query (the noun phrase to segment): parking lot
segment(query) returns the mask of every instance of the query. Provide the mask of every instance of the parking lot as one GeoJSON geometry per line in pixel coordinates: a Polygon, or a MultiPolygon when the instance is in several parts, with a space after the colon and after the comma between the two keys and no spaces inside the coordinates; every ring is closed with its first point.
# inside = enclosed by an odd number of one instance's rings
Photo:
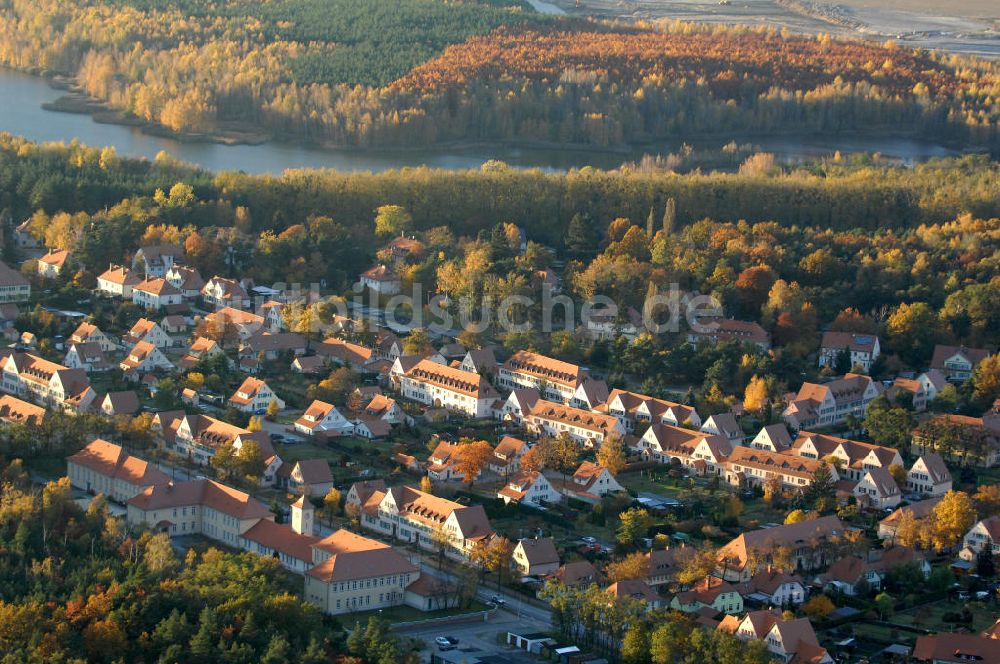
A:
{"type": "Polygon", "coordinates": [[[507,647],[503,641],[508,631],[524,633],[546,631],[547,625],[538,621],[523,617],[519,618],[509,611],[503,610],[493,613],[487,622],[477,622],[435,625],[397,630],[401,637],[409,637],[423,640],[426,644],[421,653],[422,661],[429,662],[432,653],[439,652],[433,641],[438,636],[451,636],[459,639],[456,649],[450,652],[459,656],[458,661],[463,657],[474,658],[487,662],[511,662],[517,664],[537,664],[537,659],[523,651],[507,647]]]}

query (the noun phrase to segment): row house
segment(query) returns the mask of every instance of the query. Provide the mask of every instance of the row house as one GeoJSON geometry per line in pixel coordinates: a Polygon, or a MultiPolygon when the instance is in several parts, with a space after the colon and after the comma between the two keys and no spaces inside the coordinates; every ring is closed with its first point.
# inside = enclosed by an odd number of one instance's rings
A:
{"type": "Polygon", "coordinates": [[[97,276],[97,292],[107,296],[131,300],[133,288],[143,280],[129,268],[118,265],[110,265],[108,269],[97,276]]]}
{"type": "Polygon", "coordinates": [[[145,309],[158,310],[168,306],[181,304],[182,300],[181,292],[161,277],[159,278],[147,279],[134,286],[132,292],[132,300],[134,304],[145,309]]]}
{"type": "Polygon", "coordinates": [[[572,400],[579,386],[589,375],[588,370],[582,367],[528,351],[517,351],[498,369],[497,386],[507,391],[528,387],[537,389],[542,397],[547,400],[568,403],[572,400]]]}
{"type": "Polygon", "coordinates": [[[281,464],[267,435],[262,432],[254,432],[206,415],[186,415],[182,412],[158,413],[157,427],[165,448],[200,465],[207,465],[220,448],[231,446],[238,454],[246,442],[252,440],[256,443],[265,462],[265,469],[261,479],[262,485],[268,486],[274,483],[275,475],[281,464]]]}
{"type": "Polygon", "coordinates": [[[931,369],[936,370],[945,376],[946,380],[953,382],[963,382],[969,379],[975,369],[980,363],[989,358],[991,354],[988,350],[980,348],[970,348],[963,346],[936,345],[934,349],[931,364],[931,369]]]}
{"type": "Polygon", "coordinates": [[[880,354],[880,345],[878,337],[874,335],[849,332],[826,331],[822,337],[818,363],[819,367],[836,367],[838,360],[842,354],[846,353],[849,359],[849,369],[859,366],[866,372],[870,371],[872,366],[880,354]]]}
{"type": "Polygon", "coordinates": [[[173,265],[166,272],[164,276],[167,282],[179,291],[184,299],[195,299],[201,294],[201,290],[205,286],[205,282],[199,272],[196,268],[177,265],[173,265]]]}
{"type": "Polygon", "coordinates": [[[610,395],[609,389],[605,381],[588,377],[579,385],[568,405],[578,408],[590,410],[594,410],[599,408],[606,403],[610,395]]]}
{"type": "Polygon", "coordinates": [[[1000,662],[1000,639],[992,634],[967,634],[955,632],[942,632],[933,635],[919,636],[914,645],[912,657],[914,662],[924,662],[932,664],[967,664],[971,662],[1000,662]]]}
{"type": "Polygon", "coordinates": [[[434,551],[438,549],[439,535],[447,543],[445,554],[453,558],[467,559],[474,546],[480,542],[487,542],[495,535],[482,505],[464,505],[405,486],[396,486],[383,491],[375,491],[362,506],[361,526],[387,537],[417,545],[426,550],[434,551]]]}
{"type": "Polygon", "coordinates": [[[721,475],[724,468],[724,462],[734,449],[725,437],[694,431],[671,425],[656,423],[649,427],[636,444],[637,448],[646,456],[660,463],[681,465],[695,470],[700,474],[721,475]]]}
{"type": "Polygon", "coordinates": [[[791,562],[794,570],[783,570],[788,572],[799,570],[806,572],[824,567],[831,562],[834,554],[831,545],[844,536],[847,529],[837,516],[827,516],[802,522],[752,530],[744,532],[719,549],[716,573],[719,577],[734,583],[747,582],[762,569],[773,564],[772,552],[779,547],[787,548],[791,555],[791,562]]]}
{"type": "Polygon", "coordinates": [[[100,330],[96,325],[86,322],[81,322],[68,339],[68,343],[97,343],[103,352],[113,352],[119,349],[118,344],[109,336],[100,330]]]}
{"type": "Polygon", "coordinates": [[[19,302],[24,302],[29,300],[31,296],[31,286],[29,281],[19,272],[2,262],[0,262],[0,303],[19,302]]]}
{"type": "Polygon", "coordinates": [[[525,419],[525,425],[531,431],[539,435],[556,436],[565,433],[577,442],[589,447],[599,447],[609,434],[625,435],[624,426],[616,417],[575,408],[558,403],[540,399],[533,406],[525,419]]]}
{"type": "Polygon", "coordinates": [[[145,341],[160,349],[165,349],[173,346],[173,340],[156,321],[145,318],[140,318],[123,337],[122,342],[125,347],[130,347],[141,341],[145,341]]]}
{"type": "Polygon", "coordinates": [[[803,383],[797,394],[783,413],[784,421],[795,430],[841,425],[850,417],[860,420],[864,418],[870,404],[880,393],[878,384],[867,376],[848,373],[844,377],[823,384],[803,383]]]}
{"type": "Polygon", "coordinates": [[[499,420],[520,426],[524,424],[532,409],[541,398],[536,388],[520,388],[512,391],[500,407],[495,410],[494,415],[499,420]]]}
{"type": "Polygon", "coordinates": [[[614,416],[621,421],[626,431],[631,432],[639,426],[645,426],[656,423],[678,426],[687,425],[698,427],[702,425],[702,420],[693,407],[620,389],[613,389],[609,395],[605,404],[599,410],[614,416]]]}
{"type": "Polygon", "coordinates": [[[242,412],[260,415],[266,413],[272,402],[277,404],[278,410],[284,410],[285,402],[277,396],[275,392],[264,381],[251,376],[246,378],[233,395],[228,400],[229,405],[242,412]]]}
{"type": "Polygon", "coordinates": [[[914,430],[911,445],[911,452],[915,454],[925,454],[931,452],[946,452],[952,460],[988,468],[1000,464],[1000,413],[988,412],[980,418],[954,414],[936,415],[931,418],[926,428],[920,427],[914,430]],[[953,436],[962,441],[962,446],[937,448],[941,439],[949,439],[953,436]],[[949,432],[949,436],[936,436],[930,433],[936,430],[944,430],[949,432]]]}
{"type": "Polygon", "coordinates": [[[79,413],[89,408],[97,396],[90,384],[85,371],[81,369],[72,369],[28,353],[15,352],[7,355],[3,362],[3,372],[2,387],[6,393],[19,397],[25,397],[36,403],[46,406],[79,413]]]}
{"type": "Polygon", "coordinates": [[[495,354],[492,348],[487,347],[485,348],[468,350],[462,360],[458,368],[464,371],[471,372],[490,377],[496,374],[497,364],[495,354]]]}
{"type": "Polygon", "coordinates": [[[151,463],[128,454],[119,446],[102,439],[95,439],[81,450],[67,459],[67,475],[73,486],[92,495],[102,494],[110,499],[123,504],[148,487],[167,484],[172,480],[169,476],[151,463]]]}
{"type": "Polygon", "coordinates": [[[771,424],[763,427],[750,442],[747,447],[779,453],[785,452],[791,448],[793,440],[787,428],[784,424],[771,424]]]}
{"type": "Polygon", "coordinates": [[[700,427],[700,432],[723,437],[728,441],[732,447],[743,445],[745,441],[746,436],[742,428],[739,424],[734,414],[729,412],[711,415],[700,427]]]}
{"type": "Polygon", "coordinates": [[[852,491],[858,502],[858,506],[880,509],[889,509],[894,508],[902,501],[902,493],[891,473],[886,468],[869,468],[856,483],[852,491]]]}
{"type": "MultiPolygon", "coordinates": [[[[728,482],[735,486],[762,486],[773,478],[778,478],[784,488],[802,489],[811,483],[813,475],[824,462],[807,458],[744,447],[736,447],[725,463],[725,475],[728,482]]],[[[831,465],[830,471],[834,481],[839,479],[837,469],[831,465]]]]}
{"type": "Polygon", "coordinates": [[[245,288],[238,280],[214,276],[202,287],[200,293],[205,302],[219,308],[230,307],[241,309],[245,309],[251,306],[251,300],[245,288]]]}
{"type": "Polygon", "coordinates": [[[734,341],[744,344],[753,344],[762,352],[769,350],[771,345],[770,335],[756,322],[719,318],[700,318],[697,327],[688,332],[687,341],[691,344],[707,343],[714,345],[721,341],[734,341]]]}
{"type": "Polygon", "coordinates": [[[868,470],[876,468],[887,470],[894,465],[903,466],[903,460],[897,449],[821,434],[801,430],[788,453],[792,455],[818,460],[831,458],[839,462],[840,474],[846,479],[856,482],[860,480],[868,470]]]}
{"type": "Polygon", "coordinates": [[[499,394],[482,376],[451,367],[440,365],[429,360],[421,360],[406,372],[401,378],[401,392],[404,397],[436,408],[442,408],[462,413],[471,418],[486,418],[491,416],[494,404],[499,399],[499,394]]]}
{"type": "Polygon", "coordinates": [[[45,408],[22,400],[10,395],[0,395],[0,421],[9,424],[23,424],[32,427],[40,426],[47,413],[45,408]]]}

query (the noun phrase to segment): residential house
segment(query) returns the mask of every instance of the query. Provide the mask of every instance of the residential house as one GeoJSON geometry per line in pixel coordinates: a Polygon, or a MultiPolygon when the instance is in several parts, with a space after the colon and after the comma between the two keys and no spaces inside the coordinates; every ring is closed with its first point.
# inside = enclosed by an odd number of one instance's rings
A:
{"type": "Polygon", "coordinates": [[[177,363],[178,368],[185,371],[191,369],[203,360],[225,352],[214,339],[198,336],[192,343],[185,354],[177,363]]]}
{"type": "Polygon", "coordinates": [[[584,461],[567,481],[549,475],[548,479],[557,491],[565,496],[590,503],[595,503],[605,496],[625,490],[605,467],[589,461],[584,461]]]}
{"type": "Polygon", "coordinates": [[[91,442],[78,452],[67,458],[67,474],[72,486],[92,494],[103,494],[110,499],[120,503],[124,503],[148,487],[168,484],[172,479],[151,463],[128,454],[119,446],[99,438],[91,442]]]}
{"type": "Polygon", "coordinates": [[[685,613],[696,613],[704,607],[708,607],[718,612],[729,614],[737,614],[743,611],[743,599],[738,589],[733,585],[717,577],[709,575],[689,589],[680,592],[674,595],[670,602],[670,608],[685,613]]]}
{"type": "Polygon", "coordinates": [[[520,471],[508,479],[506,484],[497,490],[497,497],[503,500],[505,504],[515,503],[535,507],[542,506],[547,503],[557,503],[561,501],[562,496],[552,485],[547,477],[539,471],[520,471]]]}
{"type": "Polygon", "coordinates": [[[173,341],[157,322],[144,318],[140,318],[132,327],[127,334],[123,336],[122,342],[125,347],[130,347],[141,341],[145,341],[160,349],[170,348],[173,344],[173,341]]]}
{"type": "Polygon", "coordinates": [[[556,436],[565,433],[577,442],[589,447],[599,447],[608,435],[613,434],[624,435],[624,425],[614,416],[588,411],[541,399],[536,401],[524,421],[527,429],[539,435],[556,436]]]}
{"type": "Polygon", "coordinates": [[[30,300],[31,290],[30,282],[21,274],[4,263],[0,261],[0,303],[15,302],[24,302],[30,300]]]}
{"type": "Polygon", "coordinates": [[[819,645],[810,621],[806,617],[790,620],[779,620],[772,626],[763,639],[769,651],[781,661],[791,664],[831,664],[835,662],[825,649],[819,645]]]}
{"type": "Polygon", "coordinates": [[[103,352],[112,352],[118,350],[118,345],[107,335],[100,330],[97,326],[90,323],[82,322],[71,335],[67,341],[72,344],[79,343],[97,343],[103,352]]]}
{"type": "Polygon", "coordinates": [[[934,508],[941,500],[941,496],[932,498],[912,503],[897,508],[891,514],[880,521],[878,529],[878,538],[884,541],[894,542],[898,526],[903,517],[904,513],[910,515],[915,520],[920,520],[928,516],[932,513],[934,508]]]}
{"type": "Polygon", "coordinates": [[[662,608],[666,604],[663,598],[659,595],[642,580],[638,579],[628,579],[619,581],[608,586],[604,591],[616,600],[628,598],[642,602],[647,605],[647,610],[650,610],[662,608]]]}
{"type": "Polygon", "coordinates": [[[49,250],[46,254],[37,259],[37,274],[44,279],[57,279],[62,273],[63,269],[69,258],[69,252],[65,250],[59,250],[55,251],[49,250]]]}
{"type": "Polygon", "coordinates": [[[325,358],[317,355],[312,356],[297,356],[292,360],[290,368],[292,372],[314,376],[326,373],[328,370],[325,358]]]}
{"type": "Polygon", "coordinates": [[[352,422],[354,423],[353,435],[368,440],[376,440],[384,438],[390,435],[391,431],[391,427],[390,423],[382,419],[365,415],[363,415],[352,422]]]}
{"type": "Polygon", "coordinates": [[[466,559],[476,543],[490,540],[494,533],[482,505],[464,505],[405,486],[395,486],[372,494],[362,508],[361,527],[398,540],[416,544],[425,550],[438,551],[435,533],[442,532],[448,541],[444,553],[450,557],[466,559]]]}
{"type": "Polygon", "coordinates": [[[207,328],[214,331],[212,336],[223,341],[224,347],[232,345],[229,341],[230,337],[237,341],[244,341],[266,326],[264,317],[248,311],[244,311],[230,307],[225,307],[205,316],[205,323],[207,328]]]}
{"type": "Polygon", "coordinates": [[[926,409],[928,401],[925,385],[918,379],[913,379],[897,377],[892,384],[886,391],[886,396],[891,403],[898,403],[905,397],[909,400],[912,405],[912,409],[916,412],[922,412],[926,409]]]}
{"type": "Polygon", "coordinates": [[[843,537],[846,530],[840,519],[835,516],[827,516],[811,520],[769,528],[746,531],[735,538],[719,550],[717,572],[720,577],[732,582],[746,582],[762,568],[773,563],[772,552],[778,547],[787,548],[791,556],[792,564],[796,570],[809,571],[824,567],[832,562],[833,554],[828,545],[835,539],[843,537]]]}
{"type": "Polygon", "coordinates": [[[120,369],[129,377],[137,377],[143,374],[161,370],[170,372],[174,367],[162,352],[150,343],[145,341],[140,341],[134,345],[127,355],[119,364],[120,369]]]}
{"type": "Polygon", "coordinates": [[[722,436],[689,430],[676,426],[658,423],[654,423],[645,432],[636,444],[638,450],[648,457],[660,463],[681,465],[692,469],[702,475],[707,474],[722,475],[725,460],[734,451],[728,440],[722,436]]]}
{"type": "Polygon", "coordinates": [[[646,582],[652,587],[660,586],[671,583],[675,580],[676,574],[681,563],[678,559],[678,552],[683,551],[684,547],[679,548],[653,549],[646,552],[647,567],[646,582]]]}
{"type": "Polygon", "coordinates": [[[176,314],[166,315],[160,322],[161,328],[169,335],[186,335],[190,326],[185,316],[176,314]]]}
{"type": "Polygon", "coordinates": [[[9,394],[19,397],[26,397],[34,402],[45,406],[79,413],[87,410],[96,398],[96,393],[90,385],[86,372],[81,369],[72,369],[29,353],[14,352],[7,355],[2,361],[2,389],[9,394]]]}
{"type": "Polygon", "coordinates": [[[789,427],[797,430],[838,425],[843,424],[849,416],[861,420],[866,415],[869,404],[879,395],[878,384],[867,376],[849,373],[843,377],[823,384],[803,383],[797,394],[782,414],[789,427]]]}
{"type": "Polygon", "coordinates": [[[315,459],[305,459],[294,462],[283,463],[278,472],[276,480],[278,488],[285,489],[287,492],[309,497],[324,497],[333,487],[333,478],[328,461],[322,458],[315,459]]]}
{"type": "Polygon", "coordinates": [[[943,374],[948,381],[957,382],[962,382],[970,378],[975,368],[992,354],[988,350],[980,348],[970,348],[962,346],[935,345],[931,363],[931,369],[936,370],[943,374]]]}
{"type": "Polygon", "coordinates": [[[784,424],[772,424],[763,427],[747,446],[757,449],[765,450],[777,453],[784,453],[792,447],[793,440],[787,428],[784,424]]]}
{"type": "Polygon", "coordinates": [[[622,315],[616,305],[612,304],[608,306],[590,311],[588,315],[583,316],[584,329],[590,338],[596,340],[612,340],[623,337],[631,341],[635,340],[641,331],[645,329],[641,313],[630,306],[622,315]]]}
{"type": "Polygon", "coordinates": [[[238,455],[248,441],[254,441],[264,460],[265,468],[260,481],[263,486],[273,485],[282,462],[276,454],[267,434],[260,432],[254,433],[240,427],[206,415],[186,415],[182,412],[163,414],[156,426],[165,447],[199,465],[208,465],[212,457],[223,447],[231,447],[238,455]]]}
{"type": "Polygon", "coordinates": [[[347,366],[357,371],[363,371],[377,359],[373,350],[360,345],[332,338],[323,341],[315,349],[318,356],[326,358],[332,363],[342,366],[347,366]]]}
{"type": "Polygon", "coordinates": [[[377,359],[382,359],[393,363],[398,358],[402,356],[403,350],[403,342],[390,330],[381,328],[376,331],[376,337],[373,346],[373,350],[377,359]]]}
{"type": "Polygon", "coordinates": [[[519,571],[523,576],[545,576],[556,572],[560,566],[560,558],[552,538],[547,538],[520,539],[513,552],[511,566],[519,571]]]}
{"type": "Polygon", "coordinates": [[[64,357],[63,364],[72,369],[81,369],[87,372],[103,372],[114,368],[114,364],[108,360],[100,345],[94,341],[85,343],[71,343],[64,357]]]}
{"type": "Polygon", "coordinates": [[[490,417],[494,402],[499,398],[499,394],[482,376],[455,368],[440,365],[429,360],[421,360],[402,376],[401,383],[401,392],[404,397],[437,408],[443,408],[462,413],[469,417],[478,419],[490,417]]]}
{"type": "Polygon", "coordinates": [[[902,500],[901,491],[893,477],[886,468],[869,468],[857,482],[852,493],[857,499],[860,506],[883,510],[896,507],[902,500]]]}
{"type": "Polygon", "coordinates": [[[351,486],[345,498],[345,505],[359,508],[366,503],[371,496],[376,492],[384,492],[388,489],[384,479],[376,479],[354,482],[351,486]]]}
{"type": "Polygon", "coordinates": [[[602,582],[602,576],[590,561],[584,560],[563,564],[547,578],[560,581],[569,588],[589,587],[592,584],[598,584],[602,582]]]}
{"type": "Polygon", "coordinates": [[[860,481],[868,469],[877,468],[887,470],[894,465],[903,466],[904,462],[897,449],[806,431],[800,431],[788,454],[806,458],[819,460],[831,458],[840,462],[839,474],[854,482],[860,481]]]}
{"type": "Polygon", "coordinates": [[[471,372],[490,377],[496,374],[497,368],[497,361],[493,349],[489,347],[484,348],[468,350],[459,367],[463,371],[471,372]]]}
{"type": "Polygon", "coordinates": [[[1000,516],[992,516],[975,523],[966,534],[963,539],[963,547],[977,553],[987,548],[995,556],[1000,554],[1000,516]]]}
{"type": "Polygon", "coordinates": [[[200,292],[205,302],[218,308],[231,307],[239,309],[244,309],[250,307],[251,301],[246,290],[238,280],[225,278],[218,276],[213,276],[202,288],[200,292]]]}
{"type": "Polygon", "coordinates": [[[156,245],[140,247],[133,258],[132,270],[148,278],[159,278],[164,277],[168,270],[176,264],[184,262],[185,255],[184,250],[180,245],[172,244],[168,245],[156,245]]]}
{"type": "Polygon", "coordinates": [[[779,607],[800,605],[806,601],[808,594],[807,588],[802,580],[783,571],[772,567],[768,567],[754,574],[741,588],[744,599],[755,602],[761,605],[767,605],[779,607]]]}
{"type": "Polygon", "coordinates": [[[30,217],[19,224],[15,227],[14,235],[15,245],[21,249],[31,250],[41,248],[43,245],[42,241],[31,233],[32,218],[30,217]]]}
{"type": "Polygon", "coordinates": [[[527,442],[511,436],[504,436],[494,449],[492,458],[488,464],[488,469],[503,478],[507,478],[520,470],[520,458],[528,451],[527,442]]]}
{"type": "Polygon", "coordinates": [[[673,402],[615,388],[609,395],[605,406],[599,410],[614,416],[621,421],[625,431],[631,432],[642,426],[658,423],[676,426],[687,425],[699,427],[703,422],[694,408],[673,402]]]}
{"type": "Polygon", "coordinates": [[[147,309],[156,310],[161,309],[169,305],[180,304],[182,300],[182,293],[163,278],[154,278],[145,280],[135,285],[132,290],[132,300],[136,305],[147,309]]]}
{"type": "Polygon", "coordinates": [[[926,662],[932,664],[968,664],[972,662],[1000,662],[1000,640],[976,634],[968,634],[952,632],[917,637],[912,656],[914,662],[926,662]]]}
{"type": "Polygon", "coordinates": [[[917,379],[920,383],[925,393],[927,403],[933,402],[937,397],[940,392],[948,383],[945,375],[936,369],[931,369],[919,375],[917,379]]]}
{"type": "Polygon", "coordinates": [[[688,334],[687,341],[694,345],[704,342],[714,345],[720,341],[736,341],[742,344],[754,344],[762,352],[766,352],[771,346],[770,335],[757,322],[718,318],[701,318],[688,334]]]}
{"type": "Polygon", "coordinates": [[[530,414],[531,410],[540,399],[538,390],[534,388],[520,388],[512,391],[500,407],[494,410],[494,414],[497,419],[517,425],[522,425],[530,414]]]}
{"type": "Polygon", "coordinates": [[[338,436],[351,434],[354,430],[354,424],[341,414],[339,410],[332,404],[318,400],[314,400],[301,416],[294,422],[294,427],[297,432],[309,436],[338,436]]]}
{"type": "MultiPolygon", "coordinates": [[[[441,482],[456,479],[464,479],[463,475],[457,472],[454,467],[458,460],[459,450],[459,445],[441,440],[430,454],[427,463],[427,475],[431,480],[441,482]]],[[[479,472],[473,480],[479,478],[479,472]]]]}
{"type": "Polygon", "coordinates": [[[380,419],[391,425],[397,425],[406,422],[409,418],[405,413],[400,405],[394,399],[382,394],[378,394],[373,396],[369,402],[364,406],[364,411],[367,416],[374,418],[380,419]]]}
{"type": "Polygon", "coordinates": [[[141,405],[138,396],[135,391],[131,390],[121,391],[109,392],[100,400],[99,409],[102,413],[110,417],[121,415],[134,415],[139,412],[141,405]]]}
{"type": "Polygon", "coordinates": [[[1000,463],[1000,413],[988,412],[979,418],[955,414],[935,415],[922,427],[918,427],[913,433],[911,444],[911,454],[924,454],[928,452],[947,452],[951,460],[984,467],[992,467],[1000,463]],[[933,432],[943,430],[951,434],[943,438],[954,437],[962,441],[963,445],[940,450],[937,446],[941,437],[934,436],[933,432]]]}
{"type": "Polygon", "coordinates": [[[286,305],[282,302],[273,299],[265,302],[258,307],[257,313],[265,318],[268,331],[275,333],[283,331],[286,326],[282,314],[286,305]]]}
{"type": "Polygon", "coordinates": [[[359,276],[360,283],[366,288],[380,295],[394,295],[400,293],[402,284],[400,279],[390,267],[382,264],[371,267],[359,276]]]}
{"type": "Polygon", "coordinates": [[[196,299],[201,293],[202,289],[205,285],[205,281],[196,268],[177,265],[173,265],[166,272],[164,276],[167,282],[180,291],[183,299],[196,299]]]}
{"type": "Polygon", "coordinates": [[[745,434],[742,428],[737,421],[734,413],[718,413],[710,416],[700,427],[701,432],[723,437],[727,439],[732,447],[742,446],[745,441],[745,434]]]}
{"type": "Polygon", "coordinates": [[[97,292],[112,297],[119,297],[128,300],[132,300],[132,291],[135,286],[142,282],[142,279],[128,268],[120,265],[110,265],[108,269],[97,277],[97,292]]]}
{"type": "Polygon", "coordinates": [[[932,452],[924,454],[917,459],[907,473],[906,491],[934,497],[942,496],[952,489],[952,477],[941,456],[932,452]]]}
{"type": "Polygon", "coordinates": [[[307,345],[305,338],[297,333],[285,332],[273,333],[262,331],[251,336],[242,343],[240,350],[241,354],[256,357],[262,357],[266,360],[275,360],[287,353],[291,355],[300,356],[305,354],[307,345]]]}
{"type": "MultiPolygon", "coordinates": [[[[780,480],[784,488],[802,489],[811,484],[814,474],[824,462],[804,457],[778,453],[747,447],[736,447],[724,464],[726,481],[735,486],[762,486],[775,477],[780,480]]],[[[838,470],[831,464],[829,468],[834,481],[839,479],[838,470]]]]}
{"type": "Polygon", "coordinates": [[[827,331],[823,333],[818,363],[820,367],[836,367],[839,359],[842,354],[846,353],[849,360],[848,371],[859,365],[866,373],[870,371],[872,366],[880,354],[880,345],[878,337],[874,335],[849,332],[827,331]]]}
{"type": "Polygon", "coordinates": [[[275,392],[264,381],[251,376],[246,378],[237,390],[228,400],[229,404],[240,411],[253,414],[262,414],[266,413],[271,403],[275,402],[279,410],[284,410],[285,402],[277,396],[275,392]]]}
{"type": "Polygon", "coordinates": [[[569,405],[578,408],[586,410],[593,410],[598,408],[606,402],[610,394],[606,381],[592,378],[586,378],[578,387],[569,405]]]}
{"type": "Polygon", "coordinates": [[[931,567],[925,558],[909,547],[898,546],[883,550],[874,550],[864,557],[854,555],[841,558],[834,562],[826,573],[819,578],[825,589],[841,592],[849,596],[863,595],[870,591],[879,591],[884,587],[885,579],[894,568],[906,564],[917,564],[926,580],[930,575],[931,567]]]}
{"type": "Polygon", "coordinates": [[[764,638],[776,622],[782,619],[780,613],[774,610],[759,610],[750,612],[742,619],[735,616],[726,616],[716,629],[733,635],[738,639],[745,642],[759,640],[764,638]]]}
{"type": "Polygon", "coordinates": [[[32,427],[40,426],[47,412],[45,408],[22,400],[10,395],[0,395],[0,421],[9,424],[23,424],[32,427]]]}
{"type": "Polygon", "coordinates": [[[589,376],[589,370],[573,364],[527,351],[518,351],[508,358],[499,370],[497,378],[497,387],[509,391],[527,387],[537,389],[542,398],[568,404],[572,399],[581,383],[589,376]]]}

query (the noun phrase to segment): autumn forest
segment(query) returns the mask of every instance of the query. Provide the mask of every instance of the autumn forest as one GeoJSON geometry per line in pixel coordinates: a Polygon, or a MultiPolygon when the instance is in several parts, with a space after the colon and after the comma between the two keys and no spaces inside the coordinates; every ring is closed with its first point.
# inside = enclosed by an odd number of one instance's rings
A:
{"type": "Polygon", "coordinates": [[[231,126],[252,126],[273,135],[316,143],[350,146],[416,146],[484,140],[615,146],[697,135],[732,136],[737,133],[878,131],[928,137],[953,144],[999,148],[1000,80],[996,64],[969,58],[929,54],[890,43],[839,41],[826,36],[796,37],[756,28],[709,28],[680,23],[626,26],[540,15],[522,2],[471,0],[447,3],[436,0],[285,0],[280,2],[119,0],[82,1],[12,0],[0,6],[0,65],[75,78],[84,92],[108,103],[124,121],[150,123],[174,132],[211,134],[231,126]]]}

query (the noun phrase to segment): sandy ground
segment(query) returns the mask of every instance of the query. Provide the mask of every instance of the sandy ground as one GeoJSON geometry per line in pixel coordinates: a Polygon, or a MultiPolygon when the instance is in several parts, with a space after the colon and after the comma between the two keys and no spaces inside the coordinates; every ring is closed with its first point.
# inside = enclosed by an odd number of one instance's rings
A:
{"type": "Polygon", "coordinates": [[[729,0],[729,4],[720,4],[718,0],[552,0],[570,14],[630,20],[678,19],[706,23],[766,25],[807,34],[826,33],[843,36],[856,36],[879,40],[892,38],[910,46],[1000,59],[1000,0],[959,0],[952,7],[937,0],[807,0],[794,9],[772,0],[729,0]],[[942,15],[946,6],[950,14],[942,15]]]}

